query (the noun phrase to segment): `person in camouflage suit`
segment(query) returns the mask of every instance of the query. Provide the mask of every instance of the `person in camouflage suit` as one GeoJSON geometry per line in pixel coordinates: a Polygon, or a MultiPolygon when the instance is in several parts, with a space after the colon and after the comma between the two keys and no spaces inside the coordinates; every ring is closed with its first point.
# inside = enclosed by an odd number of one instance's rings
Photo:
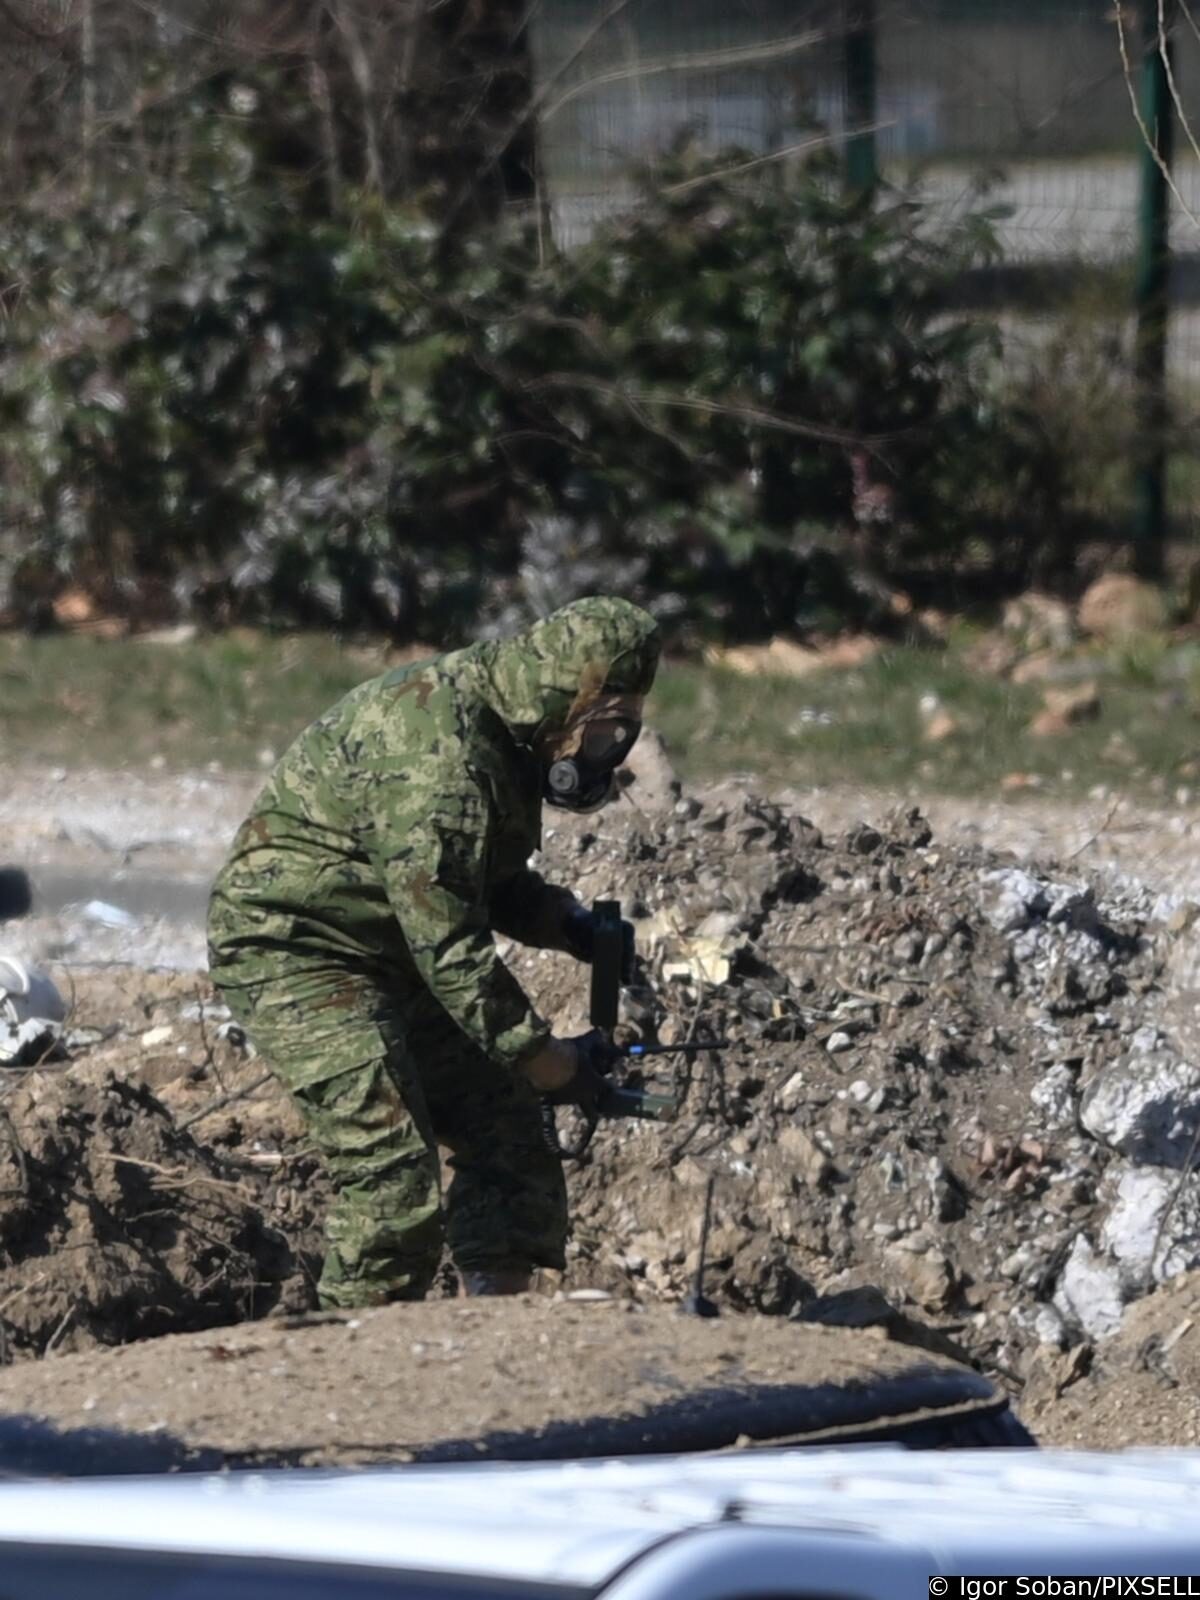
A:
{"type": "Polygon", "coordinates": [[[539,1094],[587,1105],[598,1087],[593,1035],[557,1040],[498,956],[493,934],[590,958],[591,917],[569,891],[547,885],[526,863],[539,844],[542,800],[586,810],[609,795],[614,768],[633,744],[659,655],[659,634],[651,617],[624,601],[593,597],[576,602],[506,641],[482,643],[364,682],[303,732],[274,768],[213,887],[209,918],[210,969],[221,995],[299,1106],[335,1185],[319,1299],[328,1307],[351,1307],[425,1295],[447,1243],[468,1292],[513,1292],[528,1286],[533,1267],[563,1268],[567,1217],[562,1167],[542,1136],[539,1094]],[[448,1148],[453,1176],[442,1202],[438,1145],[448,1148]]]}

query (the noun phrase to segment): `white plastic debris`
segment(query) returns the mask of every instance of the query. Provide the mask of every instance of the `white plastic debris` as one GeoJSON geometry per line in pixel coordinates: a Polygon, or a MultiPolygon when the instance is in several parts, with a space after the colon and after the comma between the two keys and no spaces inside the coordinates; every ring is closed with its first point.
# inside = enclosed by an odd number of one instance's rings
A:
{"type": "Polygon", "coordinates": [[[50,977],[42,971],[13,956],[0,956],[0,1062],[15,1064],[41,1059],[52,1050],[61,1038],[67,1010],[63,997],[50,977]]]}
{"type": "Polygon", "coordinates": [[[135,927],[138,921],[131,913],[120,907],[95,898],[84,905],[81,913],[84,919],[111,928],[126,929],[135,927]]]}

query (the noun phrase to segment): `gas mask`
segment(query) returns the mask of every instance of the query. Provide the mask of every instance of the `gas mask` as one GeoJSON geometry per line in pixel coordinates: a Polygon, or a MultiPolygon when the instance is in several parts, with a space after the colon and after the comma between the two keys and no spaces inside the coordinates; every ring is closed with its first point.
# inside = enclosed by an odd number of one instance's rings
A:
{"type": "Polygon", "coordinates": [[[640,732],[640,723],[628,717],[602,713],[595,721],[582,723],[576,731],[575,748],[553,760],[547,770],[543,793],[548,804],[583,815],[598,810],[616,796],[616,768],[626,759],[640,732]]]}

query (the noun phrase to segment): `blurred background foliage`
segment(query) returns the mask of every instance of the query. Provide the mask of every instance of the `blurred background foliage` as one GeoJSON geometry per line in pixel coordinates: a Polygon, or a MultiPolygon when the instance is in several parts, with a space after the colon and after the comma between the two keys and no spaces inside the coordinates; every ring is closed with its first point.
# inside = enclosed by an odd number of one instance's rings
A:
{"type": "Polygon", "coordinates": [[[979,199],[950,216],[900,188],[847,193],[840,165],[816,129],[800,162],[707,147],[687,132],[632,179],[631,204],[566,253],[555,250],[537,183],[537,85],[517,3],[441,6],[381,92],[371,7],[325,6],[280,33],[288,6],[248,7],[235,65],[152,7],[161,38],[108,31],[104,96],[97,91],[94,0],[79,0],[78,51],[55,56],[47,37],[19,39],[41,64],[40,87],[4,159],[20,151],[23,195],[0,214],[0,615],[23,627],[53,626],[64,592],[138,629],[176,620],[326,626],[430,642],[505,627],[596,588],[632,597],[674,622],[678,639],[741,639],[853,626],[894,627],[916,602],[950,603],[1052,577],[1069,560],[1088,510],[1077,443],[1054,389],[1008,370],[998,329],[955,301],[964,278],[997,262],[996,215],[979,199]],[[52,102],[56,91],[82,104],[82,144],[69,158],[52,102]]]}

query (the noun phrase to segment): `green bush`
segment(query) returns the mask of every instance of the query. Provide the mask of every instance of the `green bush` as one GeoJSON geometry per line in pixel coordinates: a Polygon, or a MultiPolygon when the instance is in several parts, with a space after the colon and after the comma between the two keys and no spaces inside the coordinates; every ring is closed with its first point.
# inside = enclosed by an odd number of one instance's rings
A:
{"type": "Polygon", "coordinates": [[[739,637],[869,614],[896,573],[915,564],[954,563],[968,541],[1004,541],[1018,520],[1012,482],[1041,468],[994,394],[997,350],[990,331],[945,313],[947,285],[993,250],[986,217],[938,229],[913,199],[844,200],[827,169],[784,183],[738,181],[736,154],[702,165],[684,146],[644,184],[641,204],[577,253],[539,264],[533,238],[477,238],[448,266],[422,218],[364,202],[348,219],[313,221],[302,192],[259,179],[252,144],[233,118],[211,119],[201,158],[164,193],[112,196],[66,216],[11,216],[0,239],[9,289],[0,358],[0,578],[9,611],[36,623],[64,583],[82,584],[101,605],[146,621],[191,614],[215,621],[329,622],[432,638],[487,629],[597,587],[628,594],[697,629],[739,637]]]}

